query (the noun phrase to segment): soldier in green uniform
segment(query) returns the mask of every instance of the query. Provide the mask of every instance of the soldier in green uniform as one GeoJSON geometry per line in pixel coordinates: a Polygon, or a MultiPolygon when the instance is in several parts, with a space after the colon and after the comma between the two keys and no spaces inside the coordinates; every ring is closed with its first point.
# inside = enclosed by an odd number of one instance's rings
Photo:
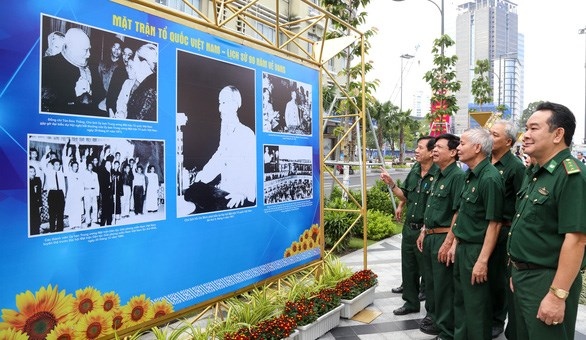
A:
{"type": "Polygon", "coordinates": [[[578,302],[582,283],[580,269],[584,267],[584,254],[586,242],[586,167],[571,156],[569,148],[571,144],[576,125],[575,117],[567,107],[555,103],[545,102],[539,104],[527,122],[523,142],[525,152],[536,162],[518,195],[518,203],[509,238],[508,249],[512,267],[512,288],[514,293],[517,339],[524,340],[554,339],[558,340],[574,338],[578,302]]]}
{"type": "Polygon", "coordinates": [[[503,331],[508,312],[507,330],[505,334],[508,340],[515,340],[514,333],[514,312],[512,306],[512,293],[509,287],[508,257],[506,250],[506,243],[512,219],[515,212],[516,194],[520,189],[525,173],[525,167],[521,160],[512,153],[511,149],[516,139],[517,132],[512,121],[506,120],[499,120],[490,127],[490,132],[493,142],[491,161],[503,177],[505,193],[503,209],[502,223],[496,246],[489,261],[489,283],[491,291],[493,315],[492,338],[496,337],[503,331]]]}
{"type": "Polygon", "coordinates": [[[426,334],[437,335],[442,339],[453,339],[454,326],[453,305],[453,266],[447,262],[447,254],[452,244],[454,237],[450,229],[456,215],[460,194],[464,181],[464,173],[457,165],[458,156],[457,149],[460,141],[458,137],[451,134],[443,134],[435,138],[436,142],[433,152],[433,160],[440,170],[433,184],[424,215],[425,228],[421,232],[416,244],[423,255],[424,276],[426,281],[426,293],[429,321],[421,323],[420,330],[426,334]]]}
{"type": "MultiPolygon", "coordinates": [[[[401,201],[406,203],[407,211],[402,231],[401,252],[401,262],[403,289],[402,298],[406,303],[392,312],[396,315],[402,315],[420,312],[419,290],[421,273],[421,253],[417,250],[416,241],[423,224],[423,216],[431,186],[437,175],[438,167],[432,162],[432,152],[436,139],[430,136],[418,138],[415,154],[416,161],[400,189],[383,167],[380,178],[390,187],[392,191],[401,201]]],[[[398,209],[396,215],[400,218],[402,211],[398,209]]]]}
{"type": "Polygon", "coordinates": [[[466,179],[461,194],[457,217],[452,229],[456,239],[450,251],[450,260],[454,262],[454,319],[455,323],[454,340],[492,339],[492,308],[490,292],[490,287],[488,283],[488,263],[497,241],[503,213],[504,186],[501,174],[490,162],[489,157],[492,150],[492,140],[488,131],[482,128],[468,129],[462,135],[458,149],[459,158],[470,168],[466,171],[466,179]]]}

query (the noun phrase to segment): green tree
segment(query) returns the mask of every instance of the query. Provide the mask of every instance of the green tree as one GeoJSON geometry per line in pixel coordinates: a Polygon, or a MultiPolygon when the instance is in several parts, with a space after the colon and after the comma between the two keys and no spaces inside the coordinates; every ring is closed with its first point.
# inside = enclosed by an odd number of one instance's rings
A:
{"type": "MultiPolygon", "coordinates": [[[[346,77],[343,99],[336,103],[336,112],[347,115],[356,113],[356,110],[362,107],[362,95],[363,93],[367,104],[374,102],[373,94],[380,82],[376,80],[364,83],[365,87],[363,92],[362,83],[363,77],[373,69],[372,62],[358,63],[353,63],[354,58],[361,58],[363,51],[366,56],[370,48],[370,44],[368,39],[377,33],[377,29],[373,28],[363,32],[364,36],[364,51],[360,43],[351,45],[337,55],[337,57],[345,59],[346,67],[342,70],[340,75],[346,77]]],[[[362,25],[366,22],[367,12],[364,10],[370,2],[370,0],[322,0],[321,4],[327,11],[341,19],[345,22],[356,28],[362,25]]],[[[326,39],[337,38],[349,34],[349,28],[334,20],[332,23],[334,30],[327,32],[326,39]]],[[[356,137],[354,128],[347,141],[344,153],[349,156],[349,160],[353,161],[356,137]]],[[[353,118],[343,118],[342,125],[349,127],[353,122],[353,118]]]]}
{"type": "Polygon", "coordinates": [[[493,92],[492,87],[489,80],[489,75],[491,71],[490,67],[490,63],[488,59],[484,59],[482,60],[477,60],[474,70],[475,77],[472,81],[471,85],[472,85],[471,91],[474,97],[475,103],[479,105],[480,111],[482,111],[482,105],[486,103],[492,102],[493,98],[493,92]]]}
{"type": "Polygon", "coordinates": [[[398,107],[394,105],[389,101],[382,103],[375,99],[374,102],[368,109],[370,116],[376,123],[376,131],[368,131],[373,132],[369,135],[376,135],[376,140],[378,141],[378,145],[375,145],[378,149],[382,151],[384,142],[390,140],[390,134],[392,123],[393,113],[398,111],[398,107]]]}
{"type": "Polygon", "coordinates": [[[455,93],[459,91],[461,87],[461,82],[456,78],[455,66],[458,59],[456,55],[450,56],[440,53],[456,43],[447,35],[444,35],[439,38],[434,40],[432,51],[434,55],[434,67],[424,75],[424,80],[430,85],[432,92],[431,103],[436,106],[435,112],[428,113],[428,119],[433,122],[434,121],[442,122],[445,115],[451,116],[458,111],[458,108],[455,93]]]}
{"type": "Polygon", "coordinates": [[[528,105],[526,109],[524,109],[521,116],[517,122],[517,126],[520,132],[525,130],[526,123],[528,119],[535,110],[538,105],[544,102],[542,101],[536,101],[538,102],[533,102],[528,105]]]}
{"type": "Polygon", "coordinates": [[[399,162],[401,165],[404,161],[404,156],[405,134],[405,130],[417,130],[418,122],[411,118],[411,108],[410,110],[398,112],[393,123],[397,126],[399,139],[399,162]]]}

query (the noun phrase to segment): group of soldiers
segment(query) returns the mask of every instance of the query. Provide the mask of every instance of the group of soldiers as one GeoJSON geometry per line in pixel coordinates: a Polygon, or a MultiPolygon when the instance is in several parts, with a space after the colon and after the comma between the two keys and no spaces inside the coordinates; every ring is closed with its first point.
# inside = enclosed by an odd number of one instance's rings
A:
{"type": "Polygon", "coordinates": [[[395,214],[397,219],[404,219],[401,248],[402,268],[402,297],[405,304],[393,311],[396,316],[420,312],[420,289],[425,292],[426,317],[420,322],[420,330],[439,339],[490,339],[498,336],[504,331],[507,339],[573,339],[582,280],[581,271],[586,263],[584,259],[586,240],[586,166],[571,155],[570,148],[576,125],[575,117],[569,109],[560,104],[545,102],[538,106],[527,122],[522,141],[524,151],[532,161],[527,167],[510,151],[518,136],[511,121],[503,120],[496,121],[489,129],[479,128],[468,129],[459,137],[449,134],[419,138],[415,155],[417,161],[400,187],[383,168],[381,178],[400,201],[395,214]],[[465,164],[465,171],[459,166],[459,162],[465,164]]]}

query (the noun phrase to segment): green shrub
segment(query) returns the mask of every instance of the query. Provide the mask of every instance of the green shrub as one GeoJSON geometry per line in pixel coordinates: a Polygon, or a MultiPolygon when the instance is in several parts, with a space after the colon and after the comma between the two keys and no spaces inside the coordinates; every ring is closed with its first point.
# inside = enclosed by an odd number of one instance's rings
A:
{"type": "Polygon", "coordinates": [[[391,236],[400,232],[401,230],[401,226],[392,221],[392,216],[376,210],[367,210],[367,219],[368,239],[377,241],[391,236]]]}
{"type": "Polygon", "coordinates": [[[389,194],[385,187],[382,191],[380,187],[376,185],[372,187],[367,191],[367,210],[375,210],[389,214],[392,214],[393,212],[392,202],[391,202],[389,194]]]}
{"type": "MultiPolygon", "coordinates": [[[[334,211],[326,210],[324,213],[324,239],[326,248],[330,248],[340,239],[357,215],[356,213],[352,213],[340,211],[334,211]]],[[[336,198],[336,199],[329,201],[327,207],[335,209],[347,209],[351,206],[345,201],[340,198],[336,198]]],[[[343,251],[348,249],[350,237],[345,237],[336,248],[337,251],[343,251]]]]}

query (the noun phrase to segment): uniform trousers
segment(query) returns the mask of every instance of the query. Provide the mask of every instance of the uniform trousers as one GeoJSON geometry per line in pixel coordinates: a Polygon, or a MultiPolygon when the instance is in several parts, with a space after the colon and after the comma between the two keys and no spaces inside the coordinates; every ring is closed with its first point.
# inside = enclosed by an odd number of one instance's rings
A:
{"type": "Polygon", "coordinates": [[[463,242],[459,240],[456,250],[456,257],[454,265],[454,318],[455,324],[454,339],[459,340],[475,340],[477,339],[488,340],[492,339],[492,308],[489,282],[471,284],[471,280],[473,268],[477,260],[483,245],[481,244],[463,242]]]}
{"type": "Polygon", "coordinates": [[[548,292],[556,272],[554,269],[540,269],[524,270],[520,271],[512,268],[512,277],[514,288],[514,296],[516,317],[517,339],[522,340],[565,340],[574,339],[576,321],[578,304],[582,283],[582,274],[578,274],[570,289],[570,293],[565,302],[565,313],[563,322],[557,325],[547,325],[540,320],[536,318],[540,303],[548,292]]]}
{"type": "Polygon", "coordinates": [[[493,326],[504,327],[506,316],[507,318],[507,290],[509,290],[509,277],[507,269],[507,265],[508,259],[506,247],[509,227],[501,227],[495,247],[489,261],[488,273],[489,283],[491,294],[493,321],[493,326]]]}
{"type": "Polygon", "coordinates": [[[422,260],[422,253],[417,249],[416,242],[421,230],[413,230],[408,225],[404,225],[402,230],[401,253],[401,262],[403,287],[402,298],[405,302],[403,307],[415,311],[420,311],[420,302],[418,297],[420,288],[420,279],[423,267],[422,260]]]}
{"type": "Polygon", "coordinates": [[[439,338],[450,340],[454,338],[454,317],[453,310],[454,286],[453,265],[448,266],[438,261],[438,252],[445,239],[447,234],[430,234],[425,236],[423,247],[423,261],[424,275],[426,282],[426,306],[428,313],[435,325],[440,331],[439,338]]]}

